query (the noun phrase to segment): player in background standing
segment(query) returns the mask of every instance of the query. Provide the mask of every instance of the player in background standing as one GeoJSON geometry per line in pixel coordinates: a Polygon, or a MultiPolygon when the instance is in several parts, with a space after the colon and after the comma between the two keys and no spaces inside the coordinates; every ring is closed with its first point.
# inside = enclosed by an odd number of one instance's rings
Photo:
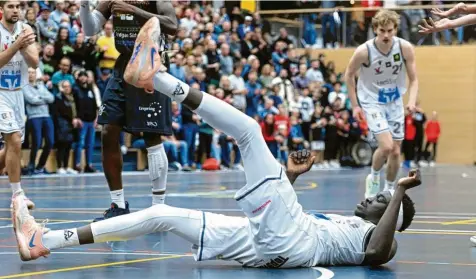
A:
{"type": "Polygon", "coordinates": [[[354,118],[358,121],[367,120],[370,131],[374,134],[378,142],[378,147],[373,156],[371,172],[366,179],[366,197],[375,195],[380,189],[380,171],[387,160],[385,190],[393,189],[400,166],[401,143],[404,137],[404,114],[405,110],[402,97],[405,92],[409,92],[409,99],[406,108],[409,112],[414,112],[418,91],[418,84],[414,48],[408,41],[396,37],[397,29],[400,21],[397,13],[386,10],[380,10],[372,20],[372,25],[377,37],[359,46],[354,53],[346,71],[346,82],[353,110],[354,118]],[[409,81],[408,89],[406,84],[407,73],[409,81]],[[355,81],[358,72],[359,74],[357,86],[355,81]]]}
{"type": "MultiPolygon", "coordinates": [[[[13,193],[21,189],[21,145],[24,139],[25,129],[25,108],[22,87],[28,83],[28,68],[31,67],[37,69],[39,62],[39,54],[35,44],[35,35],[30,26],[19,21],[20,13],[20,1],[0,1],[0,10],[3,16],[0,23],[0,140],[5,141],[5,146],[0,152],[0,170],[6,167],[11,188],[13,193]]],[[[34,203],[27,199],[27,205],[30,209],[34,208],[34,203]]]]}

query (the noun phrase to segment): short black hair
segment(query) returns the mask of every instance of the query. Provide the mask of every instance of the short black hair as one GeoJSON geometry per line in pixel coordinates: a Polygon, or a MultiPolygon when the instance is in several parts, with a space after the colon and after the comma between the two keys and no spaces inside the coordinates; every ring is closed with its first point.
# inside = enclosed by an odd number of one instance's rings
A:
{"type": "Polygon", "coordinates": [[[399,232],[402,232],[406,230],[411,224],[415,215],[415,208],[414,203],[411,199],[406,193],[403,197],[402,202],[403,216],[403,220],[401,228],[400,227],[399,232]]]}
{"type": "Polygon", "coordinates": [[[4,5],[9,1],[0,1],[0,7],[2,7],[3,9],[4,5]]]}

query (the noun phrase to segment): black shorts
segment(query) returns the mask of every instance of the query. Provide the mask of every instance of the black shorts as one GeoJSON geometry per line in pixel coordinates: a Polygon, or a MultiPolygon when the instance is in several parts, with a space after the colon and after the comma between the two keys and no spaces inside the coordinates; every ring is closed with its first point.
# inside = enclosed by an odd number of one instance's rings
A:
{"type": "Polygon", "coordinates": [[[172,123],[171,100],[169,97],[156,91],[152,94],[148,94],[142,89],[140,89],[126,83],[123,78],[124,71],[129,59],[119,57],[116,63],[113,75],[107,85],[102,100],[102,104],[99,111],[98,124],[103,124],[119,125],[126,131],[130,133],[153,133],[165,135],[172,135],[172,123]]]}

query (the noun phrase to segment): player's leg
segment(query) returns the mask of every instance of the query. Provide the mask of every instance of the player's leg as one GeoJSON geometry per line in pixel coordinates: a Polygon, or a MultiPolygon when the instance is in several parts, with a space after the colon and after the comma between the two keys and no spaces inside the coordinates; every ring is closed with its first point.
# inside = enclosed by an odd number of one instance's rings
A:
{"type": "MultiPolygon", "coordinates": [[[[124,82],[124,93],[126,100],[126,106],[125,129],[134,133],[142,133],[147,149],[147,155],[149,172],[149,176],[152,186],[152,204],[164,204],[168,169],[168,159],[162,141],[162,135],[172,135],[172,125],[171,102],[170,98],[156,91],[152,94],[146,94],[143,89],[139,89],[124,82]]],[[[125,68],[127,61],[120,67],[125,68]]]]}
{"type": "Polygon", "coordinates": [[[393,139],[383,106],[379,105],[361,105],[365,114],[369,129],[374,135],[378,143],[378,147],[375,151],[372,157],[371,173],[366,177],[366,186],[365,197],[369,197],[377,194],[380,190],[380,172],[386,161],[393,149],[393,139]]]}
{"type": "Polygon", "coordinates": [[[391,153],[388,156],[388,160],[386,172],[385,190],[394,189],[395,183],[400,167],[401,146],[404,138],[404,106],[401,100],[388,105],[386,109],[386,114],[388,117],[388,122],[393,141],[391,153]]]}
{"type": "MultiPolygon", "coordinates": [[[[102,105],[99,111],[98,124],[103,125],[101,138],[102,154],[102,162],[105,175],[109,187],[112,204],[110,208],[105,211],[104,218],[110,218],[115,216],[129,213],[128,205],[125,201],[121,174],[123,165],[121,149],[119,143],[120,135],[125,122],[125,98],[123,93],[122,82],[118,73],[114,72],[113,76],[107,85],[102,101],[102,105]]],[[[96,218],[95,221],[101,220],[103,218],[96,218]]]]}
{"type": "Polygon", "coordinates": [[[168,158],[163,144],[161,138],[160,134],[145,133],[144,138],[148,153],[148,159],[149,177],[152,183],[152,205],[159,204],[164,204],[168,171],[168,158]]]}
{"type": "Polygon", "coordinates": [[[1,149],[0,150],[0,173],[4,170],[5,166],[6,158],[6,148],[5,146],[1,149]]]}
{"type": "Polygon", "coordinates": [[[193,244],[198,245],[203,227],[203,212],[192,210],[171,207],[163,204],[153,206],[147,209],[121,216],[93,223],[82,227],[63,230],[56,230],[50,231],[44,228],[39,224],[35,222],[34,218],[30,215],[23,199],[23,191],[18,191],[14,200],[14,207],[13,216],[16,227],[16,236],[22,260],[32,260],[49,254],[51,250],[74,246],[111,241],[122,241],[133,238],[152,233],[169,231],[183,238],[193,244]]]}

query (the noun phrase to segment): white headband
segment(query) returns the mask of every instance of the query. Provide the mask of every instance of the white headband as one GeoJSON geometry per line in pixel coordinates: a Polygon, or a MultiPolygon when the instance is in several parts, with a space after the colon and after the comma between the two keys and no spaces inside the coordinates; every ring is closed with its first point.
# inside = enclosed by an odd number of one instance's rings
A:
{"type": "MultiPolygon", "coordinates": [[[[403,220],[403,204],[402,202],[399,208],[399,212],[396,226],[396,230],[398,231],[402,228],[403,220]]],[[[393,190],[389,190],[393,198],[395,191],[395,190],[391,189],[393,190]]]]}

